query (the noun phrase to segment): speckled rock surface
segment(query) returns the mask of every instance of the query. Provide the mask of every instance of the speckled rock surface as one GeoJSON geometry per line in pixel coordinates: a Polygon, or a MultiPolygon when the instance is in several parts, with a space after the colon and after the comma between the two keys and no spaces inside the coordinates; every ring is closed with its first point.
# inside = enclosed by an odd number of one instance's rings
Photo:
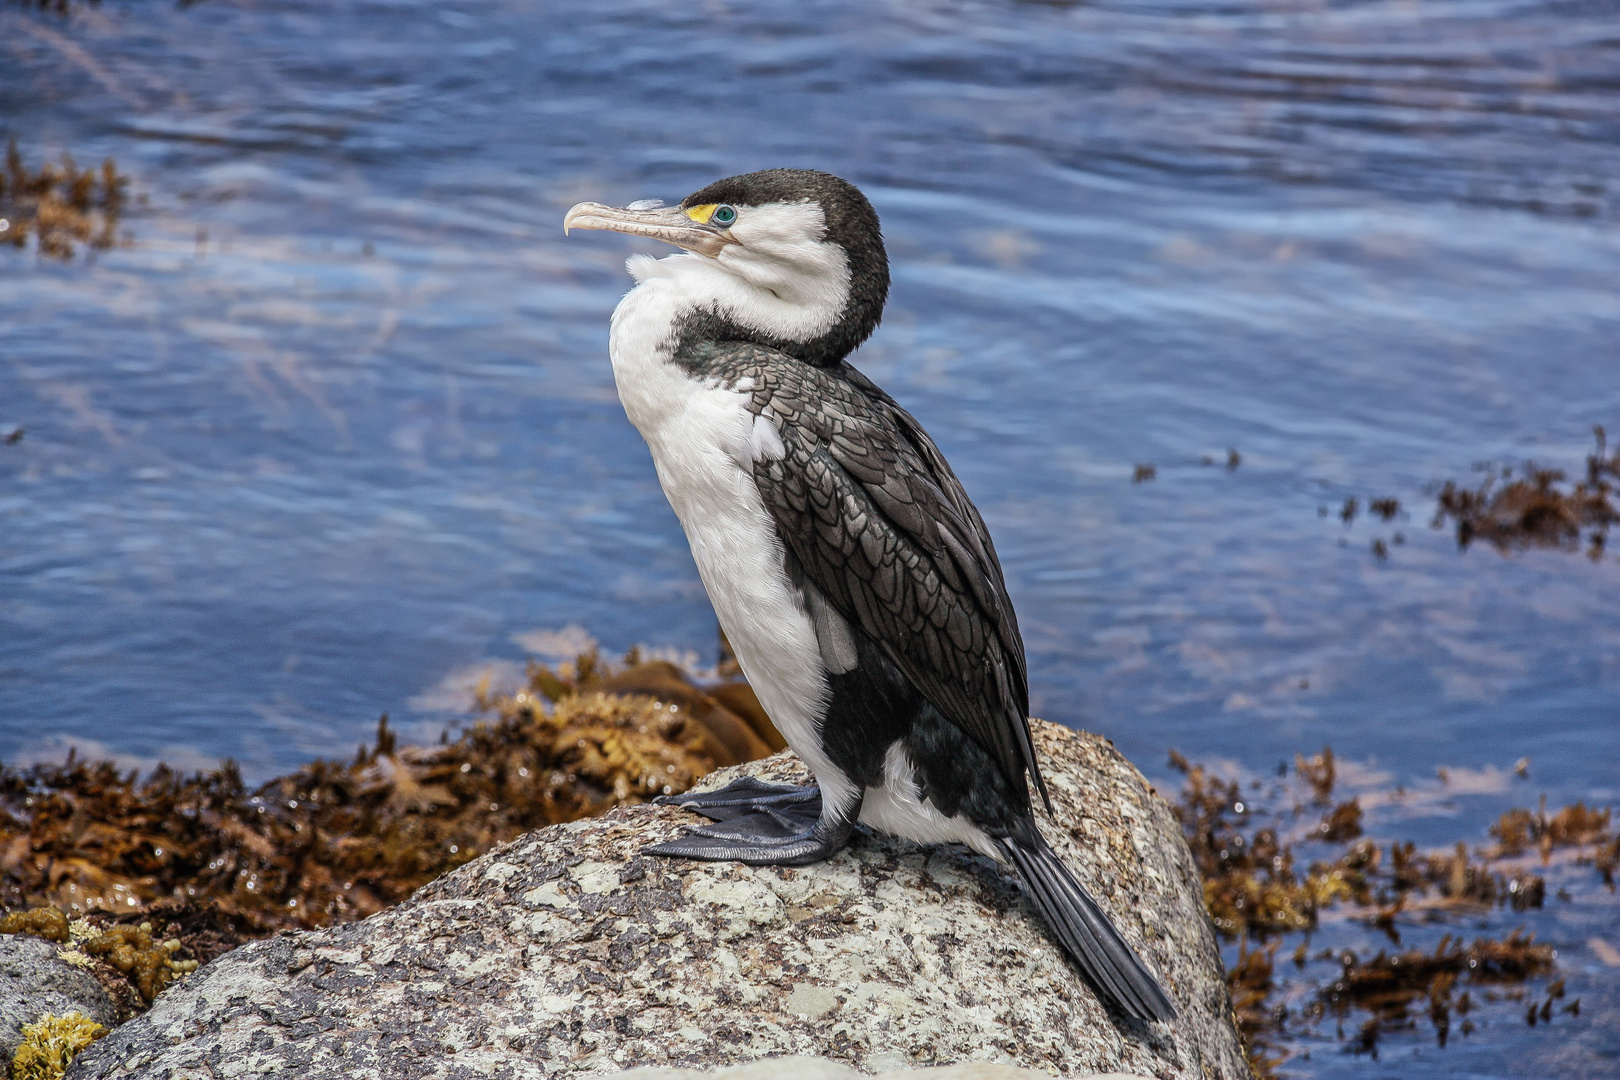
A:
{"type": "Polygon", "coordinates": [[[60,959],[58,948],[51,942],[27,935],[0,934],[0,1067],[7,1067],[21,1039],[21,1027],[48,1014],[62,1015],[75,1011],[109,1027],[116,1023],[116,1011],[112,1001],[93,975],[60,959]]]}
{"type": "MultiPolygon", "coordinates": [[[[851,1067],[823,1058],[788,1057],[764,1060],[712,1070],[680,1069],[665,1067],[643,1067],[603,1076],[603,1080],[859,1080],[863,1075],[851,1067]]],[[[1004,1064],[975,1062],[956,1065],[899,1070],[878,1074],[881,1080],[1046,1080],[1048,1074],[1004,1064]]],[[[1088,1080],[1145,1080],[1138,1077],[1115,1073],[1095,1075],[1088,1080]]]]}
{"type": "MultiPolygon", "coordinates": [[[[292,1078],[533,1078],[616,1071],[643,1065],[713,1068],[771,1055],[821,1056],[870,1072],[973,1060],[1006,1063],[1071,1077],[1119,1071],[1167,1080],[1229,1080],[1248,1076],[1233,1025],[1215,938],[1201,902],[1201,886],[1172,814],[1106,740],[1039,723],[1036,735],[1057,810],[1047,836],[1164,981],[1181,1014],[1176,1024],[1148,1030],[1120,1028],[1076,975],[1015,885],[993,862],[956,847],[928,848],[866,834],[833,860],[807,868],[761,868],[640,858],[637,850],[697,820],[674,808],[635,807],[529,834],[425,886],[407,902],[363,922],[253,943],[220,958],[161,995],[154,1007],[84,1052],[69,1077],[212,1078],[272,1074],[292,1078]]],[[[798,760],[781,755],[709,777],[716,786],[744,771],[766,779],[803,780],[798,760]]]]}

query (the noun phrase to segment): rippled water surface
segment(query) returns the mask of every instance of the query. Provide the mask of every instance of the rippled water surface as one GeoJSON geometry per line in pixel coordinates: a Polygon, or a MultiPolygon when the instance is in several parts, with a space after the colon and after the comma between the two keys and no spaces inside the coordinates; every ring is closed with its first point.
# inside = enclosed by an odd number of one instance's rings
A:
{"type": "MultiPolygon", "coordinates": [[[[0,248],[0,423],[27,429],[0,457],[0,758],[56,757],[68,746],[197,765],[229,754],[260,778],[362,740],[383,710],[423,739],[461,715],[468,678],[592,633],[612,649],[640,642],[713,656],[714,621],[642,443],[619,409],[605,356],[606,324],[637,241],[600,234],[561,236],[561,213],[576,200],[675,199],[719,176],[778,164],[827,168],[860,183],[882,214],[896,277],[886,322],[855,362],[916,413],[950,457],[994,530],[1028,641],[1037,713],[1104,733],[1160,778],[1167,748],[1258,772],[1322,743],[1393,784],[1429,782],[1440,765],[1503,779],[1527,755],[1531,781],[1490,781],[1398,824],[1421,844],[1476,836],[1508,804],[1620,795],[1620,561],[1547,551],[1505,558],[1429,527],[1435,483],[1485,462],[1535,460],[1579,472],[1596,422],[1620,431],[1620,3],[1568,0],[699,4],[210,0],[187,9],[111,1],[64,17],[0,6],[0,129],[30,155],[114,156],[134,180],[133,246],[61,264],[0,248]],[[1339,520],[1350,498],[1398,497],[1405,518],[1339,520]]],[[[1375,1062],[1321,1050],[1297,1075],[1620,1076],[1620,975],[1582,945],[1592,934],[1620,943],[1620,914],[1600,897],[1528,917],[1559,948],[1587,1009],[1553,1034],[1491,1028],[1441,1054],[1419,1033],[1375,1062]]]]}

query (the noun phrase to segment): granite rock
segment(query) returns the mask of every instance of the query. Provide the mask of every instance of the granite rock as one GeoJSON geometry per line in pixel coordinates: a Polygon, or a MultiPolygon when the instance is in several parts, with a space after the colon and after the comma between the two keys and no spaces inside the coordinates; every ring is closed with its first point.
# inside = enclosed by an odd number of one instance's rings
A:
{"type": "MultiPolygon", "coordinates": [[[[789,1057],[768,1059],[712,1070],[643,1067],[603,1076],[602,1080],[862,1080],[862,1075],[850,1066],[820,1058],[789,1057]]],[[[1010,1065],[987,1062],[975,1062],[957,1065],[898,1070],[879,1074],[880,1080],[1047,1080],[1047,1074],[1010,1065]]],[[[1087,1080],[1147,1080],[1119,1073],[1093,1075],[1087,1080]]]]}
{"type": "MultiPolygon", "coordinates": [[[[981,1060],[1070,1076],[1123,1071],[1164,1080],[1234,1080],[1248,1076],[1198,875],[1171,811],[1108,741],[1036,722],[1036,739],[1056,807],[1046,835],[1157,973],[1181,1011],[1176,1023],[1144,1029],[1110,1017],[1068,962],[1007,871],[961,847],[925,847],[867,833],[834,859],[806,868],[762,868],[639,857],[638,850],[697,820],[676,808],[639,806],[530,833],[430,883],[403,904],[361,922],[254,942],[221,957],[162,994],[152,1008],[79,1056],[69,1078],[162,1077],[166,1080],[269,1074],[312,1080],[487,1077],[533,1080],[656,1065],[710,1069],[768,1056],[816,1056],[870,1072],[981,1060]]],[[[769,780],[803,781],[803,765],[786,753],[711,775],[708,787],[745,773],[769,780]]]]}
{"type": "Polygon", "coordinates": [[[8,1066],[22,1037],[20,1028],[48,1014],[61,1015],[77,1012],[108,1027],[116,1024],[116,1010],[111,998],[92,974],[63,960],[56,945],[40,938],[21,934],[0,934],[0,1065],[8,1066]]]}

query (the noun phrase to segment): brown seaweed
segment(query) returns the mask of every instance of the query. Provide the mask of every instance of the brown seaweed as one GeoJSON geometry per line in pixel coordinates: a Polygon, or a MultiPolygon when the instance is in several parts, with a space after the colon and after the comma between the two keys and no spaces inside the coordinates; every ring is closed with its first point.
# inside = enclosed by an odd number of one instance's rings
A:
{"type": "Polygon", "coordinates": [[[1322,753],[1309,759],[1297,754],[1295,760],[1296,773],[1310,784],[1316,804],[1324,806],[1329,804],[1336,781],[1336,767],[1332,747],[1324,747],[1322,753]]]}
{"type": "Polygon", "coordinates": [[[1297,868],[1293,847],[1280,843],[1274,827],[1252,828],[1257,818],[1238,784],[1220,780],[1174,753],[1170,763],[1187,776],[1186,785],[1174,808],[1202,878],[1206,906],[1219,931],[1231,940],[1251,936],[1264,940],[1270,934],[1314,928],[1319,909],[1355,892],[1361,885],[1361,871],[1349,865],[1314,864],[1302,874],[1297,868]]]}
{"type": "Polygon", "coordinates": [[[1539,849],[1544,860],[1556,849],[1583,846],[1599,842],[1608,835],[1612,811],[1589,809],[1582,801],[1566,807],[1548,817],[1544,799],[1536,812],[1521,808],[1507,810],[1489,830],[1498,842],[1498,854],[1502,856],[1518,855],[1533,847],[1539,849]]]}
{"type": "Polygon", "coordinates": [[[1390,522],[1400,515],[1402,507],[1398,499],[1390,497],[1368,499],[1368,511],[1386,523],[1390,522]]]}
{"type": "Polygon", "coordinates": [[[1586,477],[1570,485],[1563,470],[1542,468],[1532,461],[1524,464],[1517,479],[1512,478],[1513,469],[1490,467],[1483,482],[1473,489],[1448,480],[1437,496],[1437,511],[1431,524],[1438,529],[1451,520],[1459,548],[1465,550],[1476,540],[1485,540],[1502,554],[1538,547],[1577,551],[1584,531],[1587,539],[1587,553],[1594,561],[1603,558],[1610,527],[1620,519],[1620,509],[1611,498],[1620,484],[1620,449],[1609,455],[1603,426],[1594,426],[1595,451],[1586,458],[1586,477]]]}
{"type": "Polygon", "coordinates": [[[69,921],[65,913],[51,906],[22,911],[13,911],[0,918],[0,934],[24,934],[60,943],[68,941],[69,935],[69,921]]]}
{"type": "Polygon", "coordinates": [[[1227,971],[1227,981],[1232,1000],[1234,1018],[1252,1070],[1257,1077],[1267,1080],[1277,1075],[1276,1070],[1283,1060],[1282,1056],[1272,1052],[1273,1036],[1286,1021],[1286,1008],[1272,1004],[1270,999],[1276,987],[1274,979],[1276,944],[1251,949],[1246,940],[1241,943],[1238,959],[1227,971]]]}
{"type": "MultiPolygon", "coordinates": [[[[161,765],[145,778],[71,756],[63,764],[0,769],[0,907],[51,905],[71,914],[140,915],[160,901],[212,904],[252,935],[358,919],[395,903],[425,882],[530,829],[685,790],[713,768],[771,752],[760,730],[665,664],[634,662],[617,671],[591,652],[558,673],[535,665],[526,689],[480,702],[494,717],[435,747],[399,746],[384,716],[374,745],[363,747],[351,763],[320,760],[252,790],[233,764],[187,777],[161,765]]],[[[731,695],[738,707],[747,707],[746,695],[731,695]]]]}
{"type": "MultiPolygon", "coordinates": [[[[0,770],[0,904],[16,910],[0,919],[0,932],[36,933],[78,953],[128,1016],[144,1007],[173,979],[252,937],[361,917],[396,902],[425,881],[528,829],[685,789],[712,767],[769,752],[782,744],[745,682],[699,685],[674,665],[631,654],[614,666],[593,651],[555,669],[532,663],[524,688],[500,695],[481,687],[477,703],[488,719],[433,747],[399,746],[386,718],[352,762],[320,761],[249,791],[233,765],[187,778],[161,767],[144,778],[72,756],[60,765],[0,770]]],[[[1420,853],[1411,842],[1383,844],[1361,836],[1364,818],[1359,798],[1333,800],[1339,770],[1332,750],[1295,758],[1291,819],[1258,807],[1258,781],[1248,790],[1172,753],[1171,764],[1187,778],[1174,807],[1203,881],[1206,904],[1219,932],[1240,950],[1227,976],[1237,1020],[1256,1075],[1273,1078],[1286,1058],[1287,1007],[1277,1000],[1276,958],[1286,934],[1312,931],[1328,909],[1348,904],[1399,948],[1401,912],[1540,908],[1546,897],[1541,876],[1494,864],[1530,852],[1574,851],[1611,885],[1620,854],[1610,812],[1577,803],[1553,812],[1512,808],[1493,827],[1494,847],[1420,853]],[[1295,846],[1338,845],[1304,868],[1295,846]],[[1318,806],[1319,824],[1310,827],[1306,805],[1318,806]]],[[[1376,1054],[1383,1034],[1428,1019],[1443,1046],[1459,1016],[1463,1034],[1472,1029],[1470,988],[1517,985],[1553,973],[1551,950],[1518,931],[1467,946],[1448,937],[1432,950],[1325,953],[1339,971],[1300,1009],[1299,1020],[1366,1015],[1345,1037],[1351,1049],[1376,1054]]],[[[1579,1009],[1556,981],[1527,1005],[1526,1022],[1540,1024],[1579,1009]]],[[[1290,953],[1302,969],[1310,958],[1303,940],[1290,953]]]]}
{"type": "Polygon", "coordinates": [[[1324,816],[1316,834],[1322,839],[1329,842],[1341,842],[1362,836],[1362,823],[1363,813],[1358,799],[1353,798],[1336,806],[1331,812],[1324,816]]]}
{"type": "MultiPolygon", "coordinates": [[[[1256,805],[1256,791],[1217,777],[1172,751],[1170,764],[1187,778],[1174,808],[1203,880],[1206,906],[1219,933],[1240,948],[1227,976],[1238,1026],[1257,1077],[1273,1078],[1287,1054],[1283,1040],[1288,1010],[1275,1001],[1274,963],[1283,935],[1314,930],[1327,910],[1343,903],[1361,911],[1355,918],[1401,944],[1397,918],[1404,911],[1468,915],[1495,908],[1523,911],[1544,906],[1547,886],[1541,875],[1493,864],[1538,849],[1545,861],[1555,849],[1575,848],[1610,885],[1620,857],[1620,838],[1610,833],[1611,813],[1578,803],[1556,811],[1511,809],[1491,828],[1497,845],[1476,853],[1460,842],[1450,851],[1419,852],[1411,842],[1383,844],[1361,837],[1364,816],[1358,797],[1332,804],[1338,769],[1330,747],[1318,755],[1295,758],[1296,797],[1291,816],[1297,822],[1308,803],[1329,808],[1308,831],[1256,805]],[[1295,842],[1342,844],[1335,858],[1312,861],[1302,872],[1295,842]]],[[[1481,938],[1468,947],[1448,937],[1432,952],[1327,953],[1318,959],[1337,960],[1341,973],[1318,992],[1303,1018],[1344,1017],[1353,1009],[1366,1017],[1344,1037],[1352,1050],[1376,1055],[1380,1038],[1426,1014],[1441,1046],[1450,1035],[1453,1015],[1463,1015],[1462,1032],[1471,1031],[1469,991],[1457,985],[1518,984],[1553,971],[1552,950],[1516,930],[1503,939],[1481,938]]],[[[1551,1020],[1553,995],[1532,1006],[1533,1023],[1551,1020]]],[[[1305,940],[1291,954],[1302,969],[1310,959],[1305,940]]]]}
{"type": "Polygon", "coordinates": [[[126,198],[128,178],[118,172],[115,162],[109,157],[97,168],[78,169],[71,155],[64,153],[60,163],[45,162],[35,171],[26,166],[14,138],[8,147],[4,169],[0,171],[0,243],[24,249],[32,236],[39,255],[66,261],[74,257],[76,241],[95,249],[108,249],[118,244],[117,229],[126,198]]]}
{"type": "MultiPolygon", "coordinates": [[[[1516,930],[1503,939],[1479,939],[1467,948],[1447,934],[1431,954],[1415,950],[1391,955],[1382,950],[1366,959],[1347,949],[1340,957],[1342,976],[1318,992],[1318,1008],[1342,1017],[1353,1007],[1372,1013],[1357,1032],[1355,1050],[1376,1054],[1377,1039],[1386,1029],[1411,1027],[1417,1009],[1426,1014],[1442,1047],[1448,1042],[1452,1012],[1467,1013],[1473,1005],[1466,990],[1459,1000],[1453,993],[1460,979],[1477,986],[1521,983],[1550,974],[1555,966],[1553,947],[1535,943],[1533,936],[1516,930]]],[[[1561,980],[1549,990],[1548,1002],[1564,994],[1561,980]]]]}

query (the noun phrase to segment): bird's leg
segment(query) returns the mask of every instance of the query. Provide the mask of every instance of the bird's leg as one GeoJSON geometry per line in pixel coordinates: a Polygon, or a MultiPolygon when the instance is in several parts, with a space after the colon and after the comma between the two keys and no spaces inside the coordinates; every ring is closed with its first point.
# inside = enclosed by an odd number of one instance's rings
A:
{"type": "Polygon", "coordinates": [[[642,849],[645,854],[715,861],[738,861],[753,865],[805,865],[830,857],[847,844],[861,805],[859,792],[844,806],[825,805],[820,788],[769,784],[745,777],[717,791],[662,797],[656,802],[678,805],[709,818],[717,824],[698,827],[676,839],[642,849]]]}

